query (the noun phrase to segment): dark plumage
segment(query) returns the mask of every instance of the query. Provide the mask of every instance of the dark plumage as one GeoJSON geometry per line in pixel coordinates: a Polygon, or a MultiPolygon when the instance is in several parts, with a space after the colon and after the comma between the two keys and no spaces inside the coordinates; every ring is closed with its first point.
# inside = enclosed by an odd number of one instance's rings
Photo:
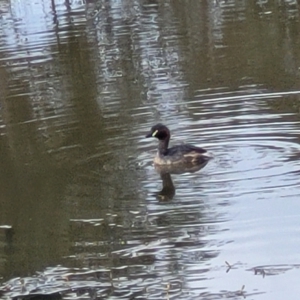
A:
{"type": "Polygon", "coordinates": [[[169,142],[170,138],[170,132],[168,128],[164,125],[159,123],[159,124],[154,125],[151,129],[150,133],[146,135],[146,138],[152,137],[156,137],[159,141],[158,148],[158,153],[154,159],[154,163],[158,165],[184,164],[202,164],[206,162],[212,157],[208,155],[206,150],[202,148],[187,144],[179,145],[169,148],[168,147],[169,142]]]}

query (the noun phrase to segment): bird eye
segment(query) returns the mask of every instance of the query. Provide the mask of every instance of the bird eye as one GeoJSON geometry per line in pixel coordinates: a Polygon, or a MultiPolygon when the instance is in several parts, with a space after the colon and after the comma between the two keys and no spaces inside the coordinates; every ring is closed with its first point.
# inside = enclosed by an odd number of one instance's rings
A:
{"type": "Polygon", "coordinates": [[[152,137],[155,137],[158,132],[158,130],[155,130],[152,135],[152,137]]]}

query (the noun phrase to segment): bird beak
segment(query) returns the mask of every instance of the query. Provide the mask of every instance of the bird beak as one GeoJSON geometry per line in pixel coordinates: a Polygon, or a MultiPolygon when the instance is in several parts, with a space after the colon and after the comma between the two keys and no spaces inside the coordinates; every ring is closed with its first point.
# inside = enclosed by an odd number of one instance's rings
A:
{"type": "Polygon", "coordinates": [[[152,132],[151,132],[145,136],[147,138],[152,137],[152,132]]]}

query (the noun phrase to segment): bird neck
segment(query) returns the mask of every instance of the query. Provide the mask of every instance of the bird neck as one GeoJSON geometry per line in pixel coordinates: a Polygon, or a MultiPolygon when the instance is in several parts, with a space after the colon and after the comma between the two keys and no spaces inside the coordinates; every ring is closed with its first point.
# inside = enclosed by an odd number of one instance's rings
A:
{"type": "Polygon", "coordinates": [[[165,155],[167,152],[169,142],[169,138],[167,138],[163,140],[159,140],[158,149],[159,154],[161,155],[165,155]]]}

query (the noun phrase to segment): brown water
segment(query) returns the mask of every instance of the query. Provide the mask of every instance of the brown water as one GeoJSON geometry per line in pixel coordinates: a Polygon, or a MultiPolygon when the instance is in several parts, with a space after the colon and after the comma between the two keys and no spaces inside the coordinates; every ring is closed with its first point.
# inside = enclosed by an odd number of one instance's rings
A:
{"type": "Polygon", "coordinates": [[[1,299],[30,294],[54,294],[60,299],[244,299],[298,299],[300,291],[298,281],[300,261],[300,210],[299,81],[299,5],[291,1],[37,1],[0,1],[0,191],[0,253],[1,299]],[[170,126],[173,144],[185,141],[204,147],[214,154],[214,159],[201,171],[193,173],[159,175],[152,164],[157,142],[143,137],[157,121],[170,126]]]}

